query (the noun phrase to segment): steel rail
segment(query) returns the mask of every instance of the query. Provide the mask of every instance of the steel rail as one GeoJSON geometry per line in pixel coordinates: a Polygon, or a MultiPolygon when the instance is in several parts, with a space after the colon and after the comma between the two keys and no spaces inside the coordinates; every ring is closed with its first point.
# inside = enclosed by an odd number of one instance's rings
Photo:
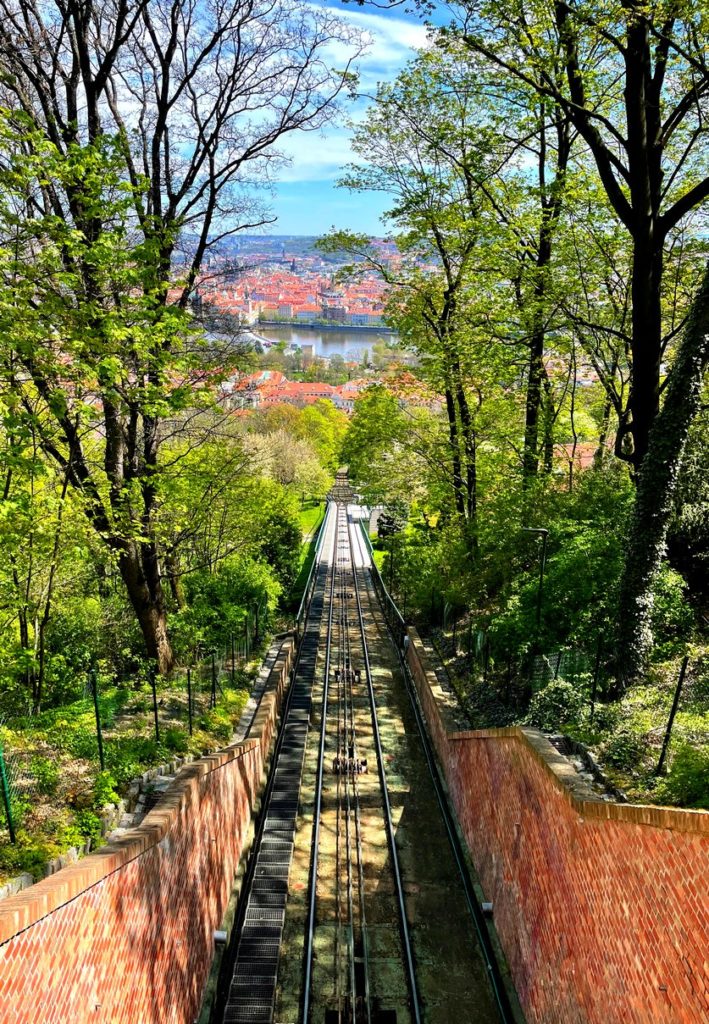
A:
{"type": "MultiPolygon", "coordinates": [[[[410,670],[400,646],[396,642],[393,632],[384,615],[393,645],[396,649],[410,702],[412,707],[428,768],[451,848],[462,883],[469,912],[476,932],[495,1000],[503,1024],[514,1024],[516,1019],[512,1009],[481,907],[473,886],[453,814],[446,795],[434,749],[429,737],[423,713],[410,670]]],[[[368,569],[374,585],[375,596],[381,605],[375,582],[378,576],[382,588],[400,620],[404,621],[393,600],[386,590],[373,558],[368,569]]],[[[361,532],[370,551],[372,550],[364,525],[360,520],[361,532]]]]}
{"type": "MultiPolygon", "coordinates": [[[[372,1014],[369,969],[369,940],[366,917],[364,885],[364,861],[362,845],[362,830],[359,793],[359,779],[356,770],[352,775],[352,785],[354,797],[356,849],[362,956],[364,983],[364,999],[367,1024],[371,1024],[372,1014]]],[[[358,762],[355,729],[354,702],[354,670],[352,665],[349,613],[346,605],[347,629],[348,666],[350,671],[349,682],[349,691],[352,725],[353,751],[358,762]]],[[[352,550],[350,545],[350,561],[353,578],[356,571],[356,566],[352,558],[352,550]]],[[[346,526],[349,535],[349,524],[346,508],[346,526]]]]}
{"type": "Polygon", "coordinates": [[[389,797],[377,716],[377,708],[371,669],[355,562],[353,540],[348,515],[347,522],[347,530],[353,569],[354,591],[357,606],[365,672],[370,701],[371,717],[385,817],[387,835],[395,883],[400,920],[401,932],[411,999],[411,1007],[415,1024],[421,1024],[421,1011],[409,929],[406,912],[402,881],[393,825],[391,806],[389,797]]]}
{"type": "MultiPolygon", "coordinates": [[[[342,510],[341,505],[338,509],[338,533],[337,537],[339,580],[339,592],[338,620],[339,632],[338,654],[339,674],[338,697],[338,726],[339,722],[340,701],[342,705],[345,728],[345,744],[349,755],[351,730],[348,714],[347,692],[349,665],[345,589],[345,560],[339,551],[342,546],[339,515],[342,510]]],[[[344,814],[347,904],[349,923],[347,940],[351,1014],[354,1022],[356,1018],[356,983],[354,937],[355,923],[353,889],[351,822],[352,816],[349,771],[344,772],[344,789],[345,799],[344,814]]],[[[337,867],[339,883],[339,863],[337,867]]]]}
{"type": "Polygon", "coordinates": [[[308,911],[304,952],[304,977],[301,1019],[304,1024],[308,1024],[312,994],[313,957],[318,857],[324,764],[331,649],[331,639],[334,603],[334,591],[337,563],[337,542],[339,510],[335,504],[335,534],[333,542],[333,554],[324,669],[323,678],[323,692],[321,706],[320,736],[313,817],[313,830],[311,840],[311,870],[310,874],[308,911]]]}

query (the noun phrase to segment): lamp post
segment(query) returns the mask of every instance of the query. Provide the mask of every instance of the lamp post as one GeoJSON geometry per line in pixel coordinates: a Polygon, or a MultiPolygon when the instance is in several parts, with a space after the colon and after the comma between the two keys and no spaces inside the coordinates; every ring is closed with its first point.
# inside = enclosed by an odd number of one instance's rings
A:
{"type": "Polygon", "coordinates": [[[536,528],[524,527],[522,531],[540,535],[542,538],[542,550],[541,555],[536,614],[537,632],[539,634],[541,626],[541,617],[543,594],[543,588],[548,536],[549,532],[548,528],[536,528]]]}

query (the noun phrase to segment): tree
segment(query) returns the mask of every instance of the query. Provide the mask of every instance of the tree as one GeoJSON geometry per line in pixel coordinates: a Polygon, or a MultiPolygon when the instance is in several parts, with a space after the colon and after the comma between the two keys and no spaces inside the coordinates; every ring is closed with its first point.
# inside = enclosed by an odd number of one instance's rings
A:
{"type": "Polygon", "coordinates": [[[23,301],[5,303],[6,365],[16,358],[21,370],[11,380],[25,408],[37,398],[43,407],[37,423],[42,449],[67,475],[69,485],[80,494],[90,523],[115,556],[150,655],[164,672],[171,668],[161,556],[157,539],[159,453],[164,422],[191,401],[194,388],[206,393],[208,375],[188,329],[187,304],[206,253],[234,230],[267,222],[268,215],[249,190],[253,181],[267,182],[277,162],[276,142],[291,131],[318,129],[334,111],[333,103],[350,82],[349,65],[358,48],[357,38],[329,12],[292,0],[205,5],[193,0],[154,4],[113,0],[99,5],[81,0],[49,3],[2,1],[0,5],[0,99],[20,113],[9,120],[2,140],[6,156],[3,279],[23,301]],[[344,45],[345,68],[332,71],[328,54],[332,44],[344,45]],[[29,324],[16,324],[18,304],[32,311],[29,324]]]}
{"type": "Polygon", "coordinates": [[[651,623],[654,586],[663,556],[683,454],[692,423],[699,409],[703,378],[709,365],[709,263],[703,281],[690,312],[675,359],[675,371],[669,379],[665,401],[653,425],[648,454],[641,467],[619,601],[623,613],[618,626],[618,679],[614,692],[620,697],[629,682],[636,678],[639,666],[644,665],[652,648],[653,637],[651,623]]]}
{"type": "Polygon", "coordinates": [[[661,421],[667,433],[660,444],[654,427],[671,401],[694,408],[684,397],[697,391],[704,369],[701,334],[690,328],[672,361],[669,345],[677,330],[663,337],[663,279],[668,238],[709,196],[709,176],[700,157],[708,135],[709,66],[703,44],[708,28],[706,5],[699,0],[670,0],[649,7],[640,1],[575,3],[540,0],[494,4],[481,0],[466,3],[460,32],[467,45],[515,81],[522,81],[559,105],[582,138],[595,163],[608,203],[630,238],[632,255],[631,282],[630,374],[627,417],[619,424],[630,443],[616,448],[631,464],[639,484],[620,592],[617,652],[623,687],[642,673],[652,644],[649,611],[671,505],[671,495],[686,436],[684,412],[668,408],[661,421]],[[560,44],[563,58],[563,76],[556,75],[552,55],[560,44]],[[663,361],[670,364],[663,379],[663,361]]]}
{"type": "Polygon", "coordinates": [[[497,358],[487,330],[476,338],[491,314],[479,285],[487,253],[497,228],[485,195],[485,183],[495,177],[507,154],[500,145],[493,127],[481,116],[472,79],[448,54],[422,53],[391,86],[381,87],[365,122],[355,135],[354,147],[367,163],[352,167],[342,183],[350,189],[381,191],[390,195],[394,204],[387,217],[401,230],[396,241],[402,258],[393,270],[368,238],[339,232],[319,243],[327,251],[344,251],[359,259],[352,272],[375,268],[392,288],[386,315],[420,357],[421,368],[433,390],[443,395],[449,437],[442,464],[447,467],[453,506],[472,553],[477,547],[477,448],[476,419],[482,399],[481,368],[497,358]]]}
{"type": "Polygon", "coordinates": [[[630,236],[632,247],[632,391],[627,429],[633,441],[628,457],[637,471],[647,451],[650,431],[660,406],[663,346],[661,301],[664,248],[670,232],[697,206],[709,198],[709,178],[699,156],[707,137],[706,105],[709,94],[709,66],[701,43],[706,34],[706,7],[698,0],[661,3],[650,9],[638,0],[623,2],[560,3],[544,0],[493,4],[483,0],[466,3],[460,32],[466,43],[517,83],[521,81],[562,110],[585,143],[594,160],[609,203],[630,236]],[[557,73],[559,48],[561,54],[563,75],[557,73]]]}

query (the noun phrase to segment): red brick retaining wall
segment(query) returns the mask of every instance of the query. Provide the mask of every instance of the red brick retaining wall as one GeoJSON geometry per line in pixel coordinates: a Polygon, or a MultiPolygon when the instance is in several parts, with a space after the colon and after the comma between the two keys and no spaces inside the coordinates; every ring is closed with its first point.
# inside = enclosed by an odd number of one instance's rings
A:
{"type": "Polygon", "coordinates": [[[709,1019],[709,813],[608,803],[590,797],[570,764],[534,729],[504,729],[454,733],[444,694],[437,685],[415,631],[411,630],[407,656],[458,817],[487,900],[494,903],[494,920],[528,1024],[705,1024],[709,1019]]]}
{"type": "Polygon", "coordinates": [[[189,1024],[196,1018],[213,953],[213,933],[224,914],[261,780],[291,662],[293,642],[288,640],[280,653],[246,741],[203,758],[184,768],[158,805],[139,826],[111,844],[0,905],[0,1021],[4,1024],[189,1024]]]}

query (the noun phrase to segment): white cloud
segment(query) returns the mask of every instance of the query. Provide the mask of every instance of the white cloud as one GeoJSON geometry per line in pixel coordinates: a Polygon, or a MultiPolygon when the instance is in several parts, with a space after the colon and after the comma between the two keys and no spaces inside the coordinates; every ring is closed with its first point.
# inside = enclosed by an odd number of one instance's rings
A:
{"type": "MultiPolygon", "coordinates": [[[[375,14],[347,7],[337,11],[338,17],[370,37],[366,51],[357,61],[360,98],[349,105],[345,115],[338,124],[331,124],[322,133],[306,132],[294,133],[282,141],[279,148],[291,161],[290,166],[281,170],[277,178],[284,182],[311,181],[332,181],[340,175],[343,167],[355,158],[350,145],[350,131],[343,121],[361,120],[378,83],[393,80],[406,63],[414,57],[415,50],[425,48],[428,42],[428,34],[425,25],[398,17],[375,14]]],[[[345,66],[351,51],[342,43],[330,47],[328,55],[334,66],[345,66]]]]}

